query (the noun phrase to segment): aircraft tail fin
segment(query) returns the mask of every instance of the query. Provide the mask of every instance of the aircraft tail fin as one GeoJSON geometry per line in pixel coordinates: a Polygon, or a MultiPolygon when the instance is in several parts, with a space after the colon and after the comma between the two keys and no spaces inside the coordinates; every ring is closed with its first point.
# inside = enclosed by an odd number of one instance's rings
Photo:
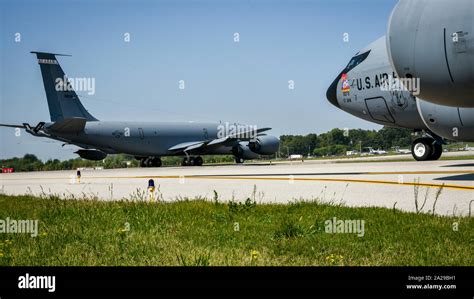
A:
{"type": "Polygon", "coordinates": [[[75,91],[68,83],[67,77],[58,62],[55,56],[70,56],[68,55],[40,52],[30,52],[36,54],[41,71],[45,90],[50,114],[51,121],[55,122],[70,118],[82,118],[88,121],[98,121],[84,107],[75,91]]]}

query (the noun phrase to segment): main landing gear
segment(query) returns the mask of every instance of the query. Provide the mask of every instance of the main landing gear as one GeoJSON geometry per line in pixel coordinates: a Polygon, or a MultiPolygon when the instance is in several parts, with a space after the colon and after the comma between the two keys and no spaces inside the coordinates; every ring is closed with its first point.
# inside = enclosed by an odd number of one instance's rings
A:
{"type": "Polygon", "coordinates": [[[160,167],[162,166],[162,162],[160,158],[161,157],[148,157],[144,158],[140,158],[140,167],[160,167]]]}
{"type": "Polygon", "coordinates": [[[417,139],[413,141],[411,149],[413,157],[418,161],[438,160],[441,157],[443,150],[441,143],[437,140],[431,137],[423,137],[417,139]]]}
{"type": "Polygon", "coordinates": [[[182,162],[181,165],[184,166],[201,166],[203,165],[203,161],[202,157],[199,156],[195,157],[187,156],[185,157],[184,157],[182,162]]]}

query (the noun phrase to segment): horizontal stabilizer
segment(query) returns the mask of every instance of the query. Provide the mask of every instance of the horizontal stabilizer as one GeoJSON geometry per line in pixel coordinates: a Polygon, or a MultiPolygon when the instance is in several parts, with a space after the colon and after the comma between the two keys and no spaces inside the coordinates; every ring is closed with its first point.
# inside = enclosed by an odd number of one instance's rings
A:
{"type": "Polygon", "coordinates": [[[0,124],[0,127],[4,127],[19,128],[25,128],[25,125],[16,125],[4,124],[0,124]]]}
{"type": "Polygon", "coordinates": [[[85,118],[67,118],[61,121],[58,121],[47,127],[48,131],[58,132],[63,133],[78,133],[83,131],[85,127],[86,122],[87,122],[85,118]]]}

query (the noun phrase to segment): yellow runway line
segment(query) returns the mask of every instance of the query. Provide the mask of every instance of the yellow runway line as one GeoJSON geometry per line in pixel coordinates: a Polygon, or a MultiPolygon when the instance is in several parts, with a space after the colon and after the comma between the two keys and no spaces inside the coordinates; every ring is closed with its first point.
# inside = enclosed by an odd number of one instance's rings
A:
{"type": "Polygon", "coordinates": [[[148,178],[161,179],[179,179],[184,177],[186,179],[201,179],[224,180],[252,180],[275,181],[286,181],[290,180],[297,181],[306,181],[329,182],[354,183],[381,184],[405,186],[419,186],[433,188],[438,188],[442,187],[448,189],[470,191],[474,191],[474,186],[457,185],[449,184],[443,184],[415,182],[404,182],[381,180],[346,179],[323,178],[291,177],[293,178],[285,177],[262,177],[258,176],[254,177],[250,176],[210,176],[180,176],[174,175],[172,176],[140,176],[118,177],[106,177],[110,179],[119,179],[123,178],[132,179],[144,179],[148,178]]]}
{"type": "MultiPolygon", "coordinates": [[[[161,179],[178,179],[182,178],[189,179],[235,180],[252,180],[275,181],[289,181],[287,180],[300,181],[331,182],[350,183],[380,184],[406,186],[419,186],[431,188],[438,188],[442,187],[448,189],[470,191],[474,191],[474,186],[470,186],[450,184],[424,183],[420,182],[404,182],[384,180],[347,179],[327,178],[318,178],[294,176],[290,178],[291,174],[284,174],[284,177],[279,174],[272,174],[275,175],[279,175],[279,177],[275,177],[270,174],[267,176],[256,176],[208,175],[153,175],[147,176],[143,175],[137,176],[110,176],[98,177],[100,176],[83,177],[84,181],[88,180],[109,179],[148,179],[152,178],[161,179]]],[[[359,173],[356,175],[384,175],[407,174],[469,174],[474,173],[474,171],[405,171],[395,172],[373,172],[359,173]]],[[[51,178],[46,177],[34,178],[2,178],[2,180],[59,180],[71,180],[67,177],[51,178]]],[[[326,176],[331,176],[331,174],[327,172],[326,176]]],[[[333,175],[338,175],[338,173],[334,173],[333,175]]],[[[310,173],[307,175],[315,175],[310,173]]]]}

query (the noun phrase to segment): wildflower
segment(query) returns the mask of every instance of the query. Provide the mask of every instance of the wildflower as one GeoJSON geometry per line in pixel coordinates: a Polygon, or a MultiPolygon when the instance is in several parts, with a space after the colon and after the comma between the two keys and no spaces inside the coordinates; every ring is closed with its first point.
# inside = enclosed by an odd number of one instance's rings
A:
{"type": "Polygon", "coordinates": [[[255,250],[251,250],[250,253],[252,261],[253,260],[257,259],[258,255],[259,257],[259,252],[255,250]]]}
{"type": "Polygon", "coordinates": [[[330,254],[330,255],[326,257],[326,262],[331,265],[342,265],[344,261],[344,257],[341,255],[330,254]]]}

